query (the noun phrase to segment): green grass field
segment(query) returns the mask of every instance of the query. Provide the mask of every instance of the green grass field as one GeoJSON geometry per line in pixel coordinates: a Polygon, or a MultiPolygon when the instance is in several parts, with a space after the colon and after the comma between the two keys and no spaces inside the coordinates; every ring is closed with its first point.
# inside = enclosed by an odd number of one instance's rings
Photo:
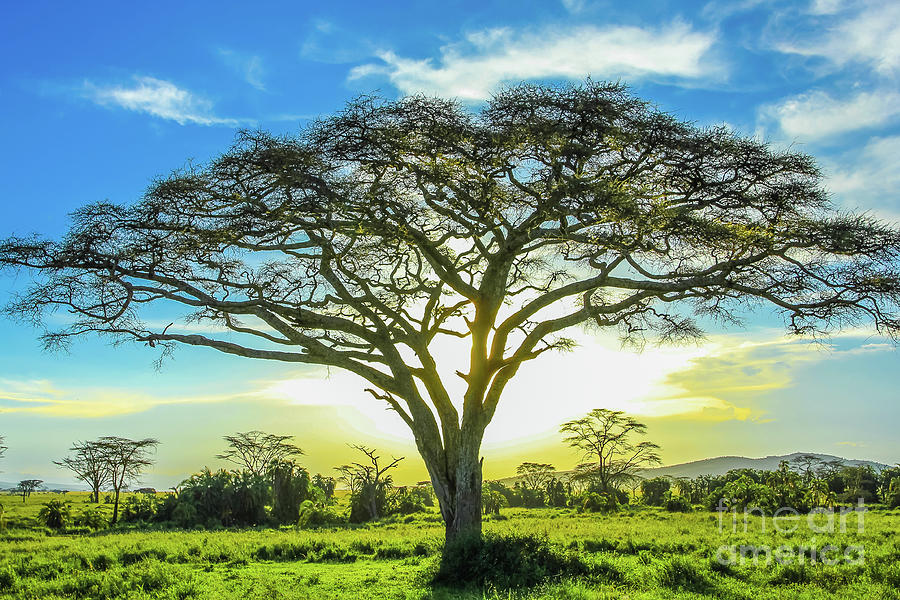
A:
{"type": "MultiPolygon", "coordinates": [[[[763,533],[760,517],[751,518],[746,534],[740,520],[734,532],[730,516],[724,519],[722,532],[716,513],[672,514],[649,508],[627,509],[610,516],[580,514],[566,509],[506,509],[500,519],[486,519],[485,530],[489,534],[538,536],[562,555],[574,557],[590,569],[583,577],[548,581],[528,589],[458,589],[435,587],[430,582],[440,563],[443,529],[437,513],[428,513],[356,527],[321,530],[269,529],[202,531],[117,529],[79,535],[55,534],[37,524],[35,517],[42,503],[59,496],[35,493],[24,505],[19,497],[3,496],[4,528],[0,539],[0,597],[53,599],[58,598],[416,598],[632,598],[802,598],[900,598],[900,511],[870,511],[865,515],[864,531],[858,532],[855,517],[850,518],[845,532],[817,533],[810,530],[805,518],[781,523],[798,526],[793,533],[776,533],[769,518],[763,533]],[[829,556],[838,557],[849,546],[861,546],[864,553],[833,565],[794,560],[792,564],[765,563],[764,555],[725,567],[716,557],[721,546],[744,545],[775,547],[782,546],[836,546],[829,556]]],[[[87,495],[69,494],[75,513],[86,505],[87,495]]]]}

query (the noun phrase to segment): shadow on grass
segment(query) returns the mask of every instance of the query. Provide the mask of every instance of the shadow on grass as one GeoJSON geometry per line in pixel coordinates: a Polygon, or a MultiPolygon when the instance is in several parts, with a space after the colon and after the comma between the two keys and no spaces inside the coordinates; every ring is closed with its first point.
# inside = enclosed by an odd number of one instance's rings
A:
{"type": "Polygon", "coordinates": [[[563,550],[549,543],[546,539],[536,536],[509,536],[487,535],[482,538],[474,537],[454,541],[446,546],[437,572],[432,580],[432,587],[464,589],[476,588],[481,589],[507,590],[533,587],[546,582],[558,581],[562,579],[580,579],[601,580],[608,583],[620,582],[624,576],[613,564],[588,562],[573,552],[563,550]]]}

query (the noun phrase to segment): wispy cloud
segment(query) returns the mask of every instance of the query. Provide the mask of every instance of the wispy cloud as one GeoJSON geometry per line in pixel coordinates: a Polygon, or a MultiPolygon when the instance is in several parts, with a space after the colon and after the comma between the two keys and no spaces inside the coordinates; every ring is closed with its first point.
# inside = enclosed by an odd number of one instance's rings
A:
{"type": "Polygon", "coordinates": [[[20,380],[0,378],[0,413],[21,413],[47,417],[70,418],[101,418],[140,413],[159,406],[167,405],[223,402],[244,397],[240,394],[225,396],[157,396],[126,389],[89,387],[65,388],[49,380],[20,380]]]}
{"type": "Polygon", "coordinates": [[[881,75],[894,75],[900,68],[900,5],[893,0],[853,3],[843,10],[844,3],[824,0],[813,2],[812,12],[822,15],[829,15],[831,20],[825,28],[813,28],[806,34],[792,40],[778,42],[775,47],[784,52],[823,58],[839,67],[852,62],[861,63],[868,66],[881,75]]]}
{"type": "Polygon", "coordinates": [[[190,123],[202,125],[221,125],[236,126],[241,120],[216,116],[213,112],[213,106],[210,101],[178,86],[169,81],[148,77],[135,77],[132,85],[99,86],[87,81],[84,87],[87,97],[99,105],[109,107],[117,107],[136,112],[148,114],[160,118],[174,121],[181,125],[190,123]]]}
{"type": "Polygon", "coordinates": [[[263,78],[265,71],[262,60],[259,56],[245,54],[230,49],[222,48],[218,48],[218,54],[225,64],[237,72],[251,86],[261,91],[265,91],[266,89],[263,78]]]}
{"type": "Polygon", "coordinates": [[[576,14],[580,12],[584,9],[586,4],[586,0],[561,0],[562,3],[566,10],[571,13],[576,14]]]}
{"type": "Polygon", "coordinates": [[[573,29],[550,28],[528,31],[517,31],[507,28],[483,30],[467,34],[463,41],[442,46],[438,60],[401,57],[390,50],[377,54],[382,62],[361,65],[351,70],[349,80],[372,76],[385,76],[403,94],[421,92],[473,101],[485,100],[499,85],[509,82],[547,78],[580,79],[588,75],[598,78],[625,77],[633,81],[646,78],[663,79],[697,79],[721,76],[721,69],[709,55],[716,35],[695,30],[685,23],[676,22],[657,28],[642,28],[630,26],[599,27],[584,26],[573,29]]]}
{"type": "Polygon", "coordinates": [[[300,57],[305,60],[334,64],[341,64],[361,61],[372,55],[374,49],[370,43],[365,37],[356,35],[331,21],[321,19],[317,19],[312,21],[300,46],[300,57]]]}
{"type": "Polygon", "coordinates": [[[859,354],[891,351],[893,346],[886,343],[857,343],[845,349],[829,346],[812,345],[807,341],[786,337],[773,331],[758,333],[752,341],[729,335],[716,336],[706,348],[704,353],[692,359],[688,368],[669,373],[661,390],[670,389],[669,395],[662,394],[655,401],[682,407],[686,409],[672,415],[681,418],[718,421],[732,419],[765,422],[765,412],[757,409],[757,401],[766,394],[789,388],[795,384],[798,369],[802,366],[859,354]]]}
{"type": "Polygon", "coordinates": [[[802,141],[820,140],[849,132],[882,126],[897,119],[900,114],[900,94],[887,90],[868,92],[863,90],[845,98],[836,98],[824,91],[818,90],[790,97],[774,104],[767,105],[761,108],[760,115],[763,122],[773,122],[786,136],[802,141]]]}
{"type": "Polygon", "coordinates": [[[886,211],[885,217],[895,219],[900,218],[900,136],[873,137],[861,149],[855,148],[841,155],[825,161],[826,170],[829,174],[827,182],[828,189],[840,196],[844,204],[854,208],[862,206],[880,211],[886,211]]]}
{"type": "Polygon", "coordinates": [[[810,8],[810,12],[814,14],[824,15],[838,13],[844,4],[844,0],[812,0],[810,8]]]}

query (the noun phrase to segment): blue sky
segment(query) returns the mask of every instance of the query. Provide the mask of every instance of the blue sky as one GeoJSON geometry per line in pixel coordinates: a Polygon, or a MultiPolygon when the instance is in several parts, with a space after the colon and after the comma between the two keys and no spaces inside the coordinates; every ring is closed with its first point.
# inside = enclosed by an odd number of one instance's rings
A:
{"type": "MultiPolygon", "coordinates": [[[[900,213],[900,5],[889,2],[605,2],[549,0],[538,2],[353,3],[209,3],[23,3],[7,6],[0,32],[0,119],[5,142],[0,149],[0,236],[38,232],[55,237],[65,231],[67,213],[88,202],[107,199],[125,203],[137,200],[152,178],[224,150],[241,126],[291,134],[312,118],[338,111],[348,99],[367,92],[391,98],[418,92],[457,98],[474,109],[500,86],[521,81],[578,81],[584,78],[625,80],[635,93],[698,125],[726,124],[740,132],[816,156],[837,205],[895,220],[900,213]]],[[[712,332],[698,349],[620,353],[613,339],[582,337],[582,348],[563,363],[535,367],[488,431],[487,474],[505,475],[526,452],[542,452],[567,469],[577,458],[558,446],[552,426],[596,406],[620,406],[647,419],[668,463],[722,454],[760,455],[806,449],[896,463],[900,450],[890,423],[898,422],[897,352],[869,332],[850,331],[824,349],[781,339],[776,318],[751,314],[744,329],[712,332]],[[564,389],[571,402],[550,409],[539,401],[540,382],[549,369],[571,369],[564,389]],[[607,393],[600,397],[588,373],[602,372],[607,393]]],[[[224,434],[256,427],[296,435],[313,469],[325,471],[346,458],[345,442],[363,440],[408,456],[405,476],[417,479],[424,472],[406,434],[346,376],[258,363],[183,348],[160,374],[151,368],[155,356],[143,347],[110,347],[94,339],[77,344],[70,355],[43,354],[29,326],[0,320],[0,430],[9,444],[0,479],[31,475],[59,482],[67,477],[51,465],[73,440],[108,434],[160,436],[159,465],[147,481],[166,487],[212,459],[224,434]]],[[[0,278],[0,303],[27,283],[27,274],[0,278]]]]}

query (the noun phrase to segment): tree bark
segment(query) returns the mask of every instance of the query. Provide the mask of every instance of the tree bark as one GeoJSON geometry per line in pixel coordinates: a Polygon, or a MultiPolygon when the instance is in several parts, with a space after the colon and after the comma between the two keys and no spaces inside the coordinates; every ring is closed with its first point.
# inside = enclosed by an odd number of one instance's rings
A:
{"type": "Polygon", "coordinates": [[[118,487],[115,490],[114,506],[114,510],[111,522],[112,524],[116,524],[118,519],[119,495],[120,495],[118,487]]]}
{"type": "Polygon", "coordinates": [[[440,465],[435,468],[429,464],[429,470],[433,473],[432,478],[445,524],[446,542],[451,543],[462,538],[480,537],[482,530],[482,460],[478,457],[480,446],[480,440],[469,440],[469,444],[464,444],[457,453],[444,453],[444,465],[440,465]]]}

